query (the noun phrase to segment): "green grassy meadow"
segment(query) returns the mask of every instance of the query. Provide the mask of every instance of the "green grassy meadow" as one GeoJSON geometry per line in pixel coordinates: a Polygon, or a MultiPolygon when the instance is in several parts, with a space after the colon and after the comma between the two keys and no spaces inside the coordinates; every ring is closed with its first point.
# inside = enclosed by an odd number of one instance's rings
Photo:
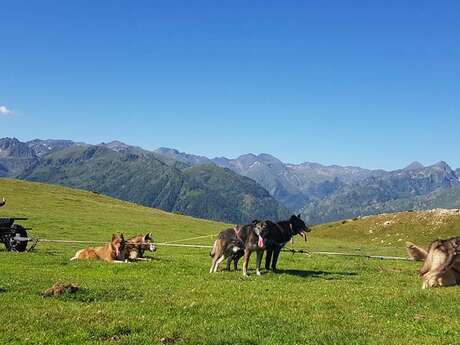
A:
{"type": "MultiPolygon", "coordinates": [[[[279,262],[280,273],[267,273],[258,278],[254,273],[255,258],[250,262],[251,276],[243,279],[241,271],[209,274],[210,260],[207,249],[178,248],[159,246],[151,261],[126,264],[108,264],[100,262],[70,262],[69,258],[85,245],[40,243],[33,252],[17,254],[0,250],[0,344],[304,344],[460,344],[460,291],[458,287],[423,291],[416,271],[421,264],[407,261],[386,261],[362,258],[282,253],[279,262]],[[44,298],[39,293],[57,281],[77,283],[83,288],[75,294],[44,298]]],[[[53,239],[108,241],[113,232],[123,232],[128,236],[151,231],[156,242],[180,241],[188,238],[216,234],[225,224],[166,213],[87,192],[55,186],[12,180],[0,179],[0,195],[7,198],[8,204],[0,210],[0,216],[27,216],[31,219],[20,223],[32,228],[30,236],[53,239]]],[[[290,247],[355,253],[405,256],[404,242],[408,240],[424,244],[435,238],[457,235],[460,228],[460,216],[430,217],[416,211],[394,215],[385,215],[315,226],[306,245],[298,237],[290,247]]],[[[212,244],[213,238],[209,237],[179,243],[212,244]]]]}

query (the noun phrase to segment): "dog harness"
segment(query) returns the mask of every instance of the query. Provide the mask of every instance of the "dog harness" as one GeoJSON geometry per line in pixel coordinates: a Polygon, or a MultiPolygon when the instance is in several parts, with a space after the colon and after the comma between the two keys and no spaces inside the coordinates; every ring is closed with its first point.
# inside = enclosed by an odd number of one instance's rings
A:
{"type": "Polygon", "coordinates": [[[240,233],[242,229],[242,228],[237,225],[234,228],[235,234],[236,232],[236,237],[241,241],[243,241],[240,235],[240,233]]]}

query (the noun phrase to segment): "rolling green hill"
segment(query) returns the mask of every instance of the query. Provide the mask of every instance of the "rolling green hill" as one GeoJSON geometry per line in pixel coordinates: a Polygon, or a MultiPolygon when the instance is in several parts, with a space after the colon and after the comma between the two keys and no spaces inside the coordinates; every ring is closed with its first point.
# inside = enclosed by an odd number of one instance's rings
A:
{"type": "Polygon", "coordinates": [[[214,234],[225,226],[221,223],[183,216],[126,202],[90,192],[53,185],[16,180],[0,179],[0,196],[7,197],[7,205],[0,209],[0,217],[11,216],[18,216],[29,217],[29,221],[23,222],[27,227],[32,227],[31,236],[52,239],[56,238],[82,240],[106,240],[113,232],[123,232],[130,235],[139,233],[152,232],[156,241],[175,240],[207,234],[214,234]]]}
{"type": "MultiPolygon", "coordinates": [[[[254,273],[254,257],[250,264],[250,277],[243,278],[240,271],[209,274],[210,260],[207,249],[175,248],[160,246],[150,262],[123,264],[108,264],[100,262],[70,262],[69,258],[83,245],[40,243],[33,252],[14,254],[0,249],[0,305],[7,309],[0,315],[0,344],[169,344],[206,345],[229,344],[245,345],[300,344],[410,345],[456,344],[460,336],[460,323],[457,306],[460,302],[458,287],[424,291],[415,270],[421,265],[411,262],[369,260],[358,257],[310,256],[282,253],[279,262],[280,273],[265,273],[259,278],[254,273]],[[39,292],[51,286],[55,281],[76,283],[83,289],[75,294],[43,299],[39,292]]],[[[225,224],[172,214],[84,191],[50,185],[14,180],[0,179],[0,196],[5,195],[9,203],[0,210],[0,216],[13,215],[31,217],[23,224],[33,228],[30,235],[47,238],[107,241],[113,232],[122,231],[129,235],[151,231],[157,241],[176,241],[218,232],[225,224]]],[[[423,213],[405,213],[379,216],[322,225],[313,228],[307,249],[368,252],[384,251],[403,255],[403,242],[396,239],[413,239],[425,243],[437,235],[448,236],[455,234],[460,217],[454,212],[435,211],[423,213]]],[[[214,240],[210,237],[187,242],[209,244],[214,240]]],[[[306,245],[297,238],[293,246],[300,248],[306,245]]]]}

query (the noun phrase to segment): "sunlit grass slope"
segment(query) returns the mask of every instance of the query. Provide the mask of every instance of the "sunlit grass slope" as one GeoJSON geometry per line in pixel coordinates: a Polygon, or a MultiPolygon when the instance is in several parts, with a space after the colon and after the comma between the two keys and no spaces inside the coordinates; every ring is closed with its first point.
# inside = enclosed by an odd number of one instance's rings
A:
{"type": "MultiPolygon", "coordinates": [[[[243,278],[241,272],[220,272],[211,276],[208,272],[210,261],[207,249],[174,248],[160,247],[149,262],[116,265],[97,262],[69,262],[78,245],[40,243],[34,252],[15,254],[0,250],[0,344],[233,344],[379,344],[383,345],[458,344],[460,326],[459,313],[460,298],[458,287],[427,291],[420,288],[421,284],[415,271],[420,264],[411,262],[369,260],[361,258],[293,255],[283,252],[279,262],[280,274],[266,273],[258,278],[251,269],[249,278],[243,278]],[[41,298],[40,291],[52,285],[55,281],[72,282],[80,285],[83,289],[75,294],[52,298],[41,298]]],[[[30,220],[23,223],[33,228],[31,235],[46,238],[106,241],[112,232],[123,231],[128,234],[151,231],[158,241],[170,241],[216,233],[226,225],[165,213],[85,192],[47,185],[0,179],[0,196],[5,195],[9,202],[0,215],[29,216],[30,220]]],[[[411,213],[394,223],[378,224],[389,219],[369,218],[343,223],[329,224],[313,228],[307,248],[340,250],[391,251],[403,254],[403,241],[410,239],[426,242],[433,236],[454,234],[457,222],[456,218],[437,228],[433,222],[411,224],[411,213]]],[[[198,239],[190,242],[210,244],[212,239],[198,239]]],[[[294,247],[306,246],[299,239],[295,239],[294,247]]]]}

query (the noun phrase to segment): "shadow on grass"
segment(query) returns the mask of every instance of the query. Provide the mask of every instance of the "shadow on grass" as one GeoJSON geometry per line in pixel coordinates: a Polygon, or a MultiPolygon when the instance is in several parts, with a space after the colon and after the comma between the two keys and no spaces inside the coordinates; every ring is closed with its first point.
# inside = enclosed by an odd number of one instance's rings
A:
{"type": "Polygon", "coordinates": [[[276,274],[284,274],[291,275],[303,278],[321,278],[326,280],[337,279],[342,279],[342,277],[351,276],[355,276],[358,274],[354,272],[337,272],[319,271],[287,269],[288,270],[277,270],[276,274]]]}

